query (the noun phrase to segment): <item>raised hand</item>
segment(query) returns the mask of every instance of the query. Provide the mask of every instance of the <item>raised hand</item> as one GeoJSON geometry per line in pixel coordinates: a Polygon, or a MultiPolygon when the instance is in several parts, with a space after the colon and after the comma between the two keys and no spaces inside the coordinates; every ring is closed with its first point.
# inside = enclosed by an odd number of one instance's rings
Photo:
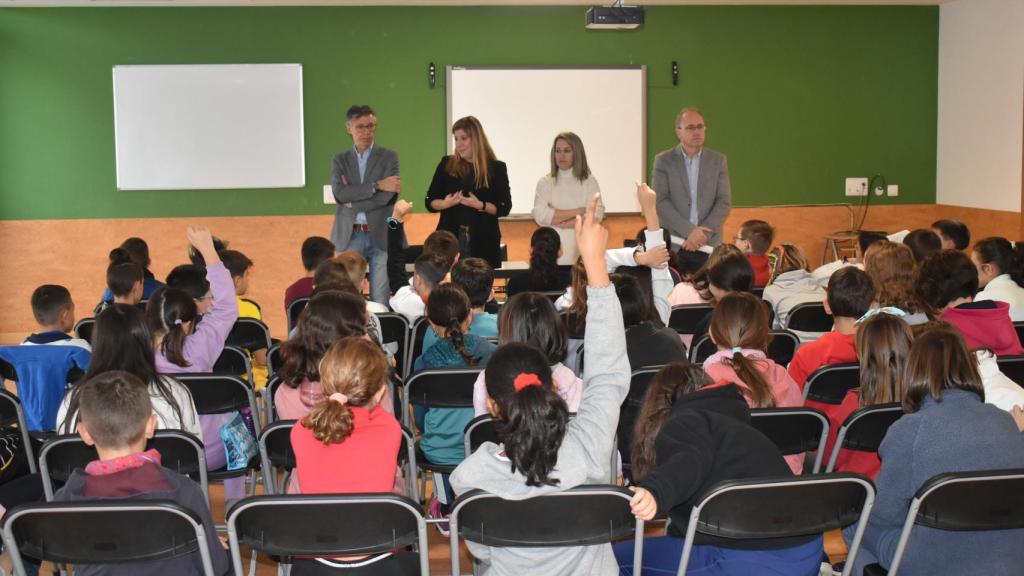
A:
{"type": "Polygon", "coordinates": [[[202,255],[207,265],[221,261],[214,246],[212,234],[208,228],[199,226],[189,226],[186,231],[188,240],[193,247],[202,255]]]}
{"type": "Polygon", "coordinates": [[[651,248],[644,252],[640,252],[636,254],[635,258],[637,265],[646,266],[652,268],[662,269],[666,267],[670,257],[669,252],[666,245],[662,244],[651,248]]]}
{"type": "Polygon", "coordinates": [[[607,244],[608,231],[597,221],[595,214],[600,194],[595,194],[588,204],[585,215],[576,217],[575,230],[576,243],[584,264],[588,279],[588,285],[592,287],[600,287],[607,286],[610,282],[607,271],[604,255],[607,244]]]}
{"type": "Polygon", "coordinates": [[[394,205],[392,217],[399,222],[403,222],[406,215],[412,210],[413,204],[402,199],[398,199],[394,205]]]}

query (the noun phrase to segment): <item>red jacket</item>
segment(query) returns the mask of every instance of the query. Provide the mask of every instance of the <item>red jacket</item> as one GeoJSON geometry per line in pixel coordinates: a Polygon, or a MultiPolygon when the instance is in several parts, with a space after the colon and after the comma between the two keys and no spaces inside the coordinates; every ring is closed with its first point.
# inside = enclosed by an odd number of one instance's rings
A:
{"type": "Polygon", "coordinates": [[[790,376],[802,390],[810,374],[820,367],[827,365],[854,362],[858,361],[855,346],[855,335],[846,335],[836,331],[832,331],[813,342],[805,344],[798,349],[788,367],[788,372],[790,376]]]}
{"type": "Polygon", "coordinates": [[[969,350],[988,349],[998,356],[1024,354],[1021,344],[1009,315],[1009,304],[1001,301],[982,301],[962,305],[944,310],[939,318],[952,324],[960,331],[969,350]]]}
{"type": "Polygon", "coordinates": [[[749,253],[746,256],[752,267],[754,272],[754,287],[763,287],[767,285],[770,278],[770,272],[768,256],[749,253]]]}

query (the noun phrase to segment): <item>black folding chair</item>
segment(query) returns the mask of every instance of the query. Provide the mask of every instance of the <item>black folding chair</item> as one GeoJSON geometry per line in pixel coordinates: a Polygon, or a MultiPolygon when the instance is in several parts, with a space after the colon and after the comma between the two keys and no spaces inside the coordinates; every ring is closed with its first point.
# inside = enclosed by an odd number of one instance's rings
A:
{"type": "Polygon", "coordinates": [[[825,532],[859,522],[848,552],[843,576],[850,575],[875,498],[875,490],[871,481],[857,474],[835,474],[798,478],[789,477],[726,481],[711,487],[691,510],[687,526],[678,575],[685,576],[688,566],[696,534],[726,538],[738,544],[743,540],[753,540],[821,535],[825,532]]]}
{"type": "Polygon", "coordinates": [[[638,415],[651,380],[660,370],[662,366],[654,366],[639,369],[632,372],[629,391],[620,408],[620,413],[616,433],[618,450],[622,460],[622,474],[627,480],[632,481],[631,466],[631,459],[632,436],[636,421],[638,415]]]}
{"type": "MultiPolygon", "coordinates": [[[[234,375],[222,374],[206,374],[185,373],[176,375],[177,379],[190,390],[198,415],[224,414],[250,408],[256,433],[258,438],[260,431],[259,411],[255,399],[252,384],[234,375]]],[[[208,472],[208,481],[218,481],[234,477],[242,476],[259,469],[259,455],[257,454],[250,459],[247,467],[229,471],[226,467],[208,472]]]]}
{"type": "Polygon", "coordinates": [[[74,331],[77,337],[86,341],[92,344],[92,335],[95,327],[96,319],[93,317],[81,318],[74,326],[74,331]]]}
{"type": "Polygon", "coordinates": [[[404,370],[406,359],[408,355],[410,326],[408,321],[404,315],[397,313],[390,312],[388,313],[378,313],[376,316],[380,323],[382,343],[387,344],[393,342],[397,344],[397,350],[394,355],[396,366],[401,375],[405,376],[404,370]]]}
{"type": "Polygon", "coordinates": [[[712,312],[713,308],[710,304],[687,304],[674,306],[673,305],[669,321],[669,326],[677,332],[681,334],[693,334],[696,327],[712,312]]]}
{"type": "Polygon", "coordinates": [[[275,377],[283,365],[283,359],[280,348],[281,347],[280,343],[272,345],[267,353],[267,357],[268,379],[275,377]]]}
{"type": "Polygon", "coordinates": [[[273,557],[280,557],[282,563],[290,563],[295,557],[308,558],[378,554],[415,546],[421,576],[429,576],[429,560],[425,518],[416,503],[407,498],[391,494],[351,494],[347,495],[306,495],[249,497],[240,501],[229,510],[227,519],[228,535],[235,575],[244,575],[240,547],[245,546],[273,557]]]}
{"type": "Polygon", "coordinates": [[[903,414],[902,404],[898,403],[888,403],[859,408],[849,415],[839,430],[825,472],[830,473],[834,471],[841,449],[876,453],[890,426],[898,420],[903,414]]]}
{"type": "Polygon", "coordinates": [[[286,309],[288,334],[290,334],[296,325],[302,312],[308,304],[310,299],[307,296],[302,298],[298,298],[289,303],[286,309]]]}
{"type": "MultiPolygon", "coordinates": [[[[428,409],[447,408],[461,408],[472,409],[474,384],[482,368],[470,368],[431,369],[419,372],[407,379],[404,385],[404,397],[407,403],[407,409],[403,410],[403,424],[411,430],[413,426],[411,419],[412,406],[417,405],[428,409]]],[[[443,474],[450,474],[455,470],[456,464],[441,464],[431,462],[422,451],[417,442],[416,451],[416,464],[421,470],[443,474]]]]}
{"type": "Polygon", "coordinates": [[[278,376],[272,376],[269,380],[267,384],[261,392],[264,407],[265,417],[265,422],[267,425],[278,420],[276,409],[274,396],[281,385],[283,385],[283,380],[278,376]]]}
{"type": "Polygon", "coordinates": [[[1024,355],[1008,355],[997,357],[997,364],[1001,372],[1020,386],[1024,388],[1024,355]]]}
{"type": "Polygon", "coordinates": [[[832,331],[834,320],[832,316],[826,313],[823,302],[808,302],[797,305],[790,310],[786,323],[786,329],[804,332],[821,333],[832,331]]]}
{"type": "Polygon", "coordinates": [[[1013,323],[1019,340],[1024,344],[1024,321],[1015,321],[1013,323]]]}
{"type": "Polygon", "coordinates": [[[24,556],[57,564],[116,564],[165,560],[196,552],[200,554],[204,575],[215,576],[205,531],[200,518],[193,512],[171,501],[116,500],[108,501],[54,502],[21,505],[8,513],[4,520],[2,534],[5,547],[11,558],[15,574],[25,576],[24,556]]]}
{"type": "MultiPolygon", "coordinates": [[[[913,527],[917,525],[945,531],[992,531],[1024,528],[1024,469],[977,471],[939,474],[924,483],[911,501],[888,573],[877,564],[871,564],[865,568],[864,574],[873,576],[886,574],[896,576],[905,553],[913,527]]],[[[985,554],[985,550],[976,550],[976,554],[985,554]]]]}
{"type": "Polygon", "coordinates": [[[227,337],[226,344],[247,350],[251,353],[260,350],[269,350],[273,344],[270,334],[269,328],[260,320],[253,318],[238,318],[235,322],[227,337]]]}
{"type": "MultiPolygon", "coordinates": [[[[800,344],[799,337],[791,331],[775,329],[771,331],[772,338],[769,344],[766,356],[782,367],[789,364],[800,344]]],[[[703,335],[690,348],[690,361],[697,364],[701,364],[712,355],[717,352],[717,347],[711,340],[709,335],[703,335]]]]}
{"type": "Polygon", "coordinates": [[[859,387],[859,363],[844,363],[821,366],[808,377],[803,390],[803,402],[812,401],[837,405],[841,404],[847,392],[852,389],[859,387]]]}
{"type": "Polygon", "coordinates": [[[409,353],[406,355],[404,368],[402,374],[404,379],[408,379],[412,373],[414,362],[423,352],[423,344],[426,331],[430,328],[428,319],[424,316],[417,319],[411,326],[408,347],[409,353]]]}
{"type": "Polygon", "coordinates": [[[488,414],[484,414],[474,418],[469,422],[464,430],[464,451],[467,456],[471,454],[485,442],[491,442],[497,444],[501,443],[501,438],[497,432],[494,419],[488,414]]]}
{"type": "Polygon", "coordinates": [[[633,516],[629,503],[633,492],[617,486],[583,485],[564,491],[522,500],[506,500],[480,490],[473,490],[461,495],[455,500],[450,517],[451,574],[460,575],[459,538],[485,546],[498,547],[565,547],[604,544],[632,535],[635,541],[634,566],[642,566],[644,522],[633,516]]]}
{"type": "Polygon", "coordinates": [[[212,372],[218,374],[225,374],[243,377],[249,382],[253,382],[252,369],[251,363],[248,354],[241,348],[234,346],[226,345],[213,366],[212,372]]]}
{"type": "MultiPolygon", "coordinates": [[[[99,459],[95,446],[89,446],[77,435],[60,435],[50,439],[40,449],[39,462],[39,470],[46,500],[51,502],[57,489],[64,485],[75,469],[84,469],[89,462],[99,459]]],[[[153,437],[147,443],[147,449],[155,449],[160,453],[162,466],[187,476],[199,484],[209,506],[208,482],[205,455],[202,441],[193,435],[183,431],[162,429],[156,431],[153,437]]]]}
{"type": "Polygon", "coordinates": [[[32,444],[32,440],[26,423],[24,411],[18,398],[0,386],[0,426],[7,427],[16,426],[20,432],[23,448],[27,462],[29,472],[33,474],[37,472],[36,461],[32,444]]]}
{"type": "Polygon", "coordinates": [[[771,440],[783,455],[801,454],[812,451],[816,454],[812,470],[815,474],[820,471],[828,435],[829,423],[827,416],[817,409],[805,407],[751,409],[751,425],[771,440]]]}

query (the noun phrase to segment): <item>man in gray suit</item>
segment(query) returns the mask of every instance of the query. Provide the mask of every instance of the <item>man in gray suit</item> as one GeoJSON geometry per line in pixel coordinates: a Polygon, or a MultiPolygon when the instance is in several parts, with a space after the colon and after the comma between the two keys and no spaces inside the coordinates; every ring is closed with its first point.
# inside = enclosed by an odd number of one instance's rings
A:
{"type": "Polygon", "coordinates": [[[395,151],[376,145],[374,140],[377,121],[374,112],[368,105],[350,107],[346,115],[346,129],[353,139],[354,147],[333,157],[331,179],[332,191],[337,203],[332,239],[337,252],[352,250],[361,254],[369,264],[371,299],[386,306],[390,295],[387,268],[387,219],[401,190],[398,155],[395,151]]]}
{"type": "Polygon", "coordinates": [[[723,154],[703,147],[706,131],[703,114],[695,108],[684,108],[677,117],[675,131],[681,145],[657,154],[653,165],[652,186],[657,195],[657,213],[662,224],[672,234],[672,243],[690,251],[697,250],[706,245],[717,246],[722,242],[722,226],[731,209],[731,190],[726,158],[723,154]]]}

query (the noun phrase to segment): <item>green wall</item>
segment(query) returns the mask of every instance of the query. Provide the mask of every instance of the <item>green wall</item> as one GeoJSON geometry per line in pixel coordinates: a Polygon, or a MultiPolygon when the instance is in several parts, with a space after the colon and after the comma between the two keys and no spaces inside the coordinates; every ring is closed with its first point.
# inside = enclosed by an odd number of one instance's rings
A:
{"type": "Polygon", "coordinates": [[[660,6],[647,8],[647,24],[635,31],[593,31],[583,29],[584,7],[329,7],[0,9],[0,219],[317,214],[333,211],[322,204],[321,186],[328,181],[330,156],[351,143],[343,130],[344,110],[352,103],[370,103],[379,111],[379,141],[400,151],[405,193],[419,208],[433,168],[446,145],[444,65],[648,65],[648,167],[656,152],[674,145],[673,118],[683,104],[704,108],[709,125],[708,146],[728,153],[736,205],[843,202],[843,178],[881,173],[900,186],[900,202],[935,202],[938,32],[939,7],[660,6]],[[295,62],[303,64],[307,185],[304,189],[120,192],[116,191],[111,68],[114,64],[295,62]],[[426,70],[431,60],[438,65],[438,87],[429,89],[426,70]],[[680,85],[671,85],[670,63],[680,62],[680,85]]]}

